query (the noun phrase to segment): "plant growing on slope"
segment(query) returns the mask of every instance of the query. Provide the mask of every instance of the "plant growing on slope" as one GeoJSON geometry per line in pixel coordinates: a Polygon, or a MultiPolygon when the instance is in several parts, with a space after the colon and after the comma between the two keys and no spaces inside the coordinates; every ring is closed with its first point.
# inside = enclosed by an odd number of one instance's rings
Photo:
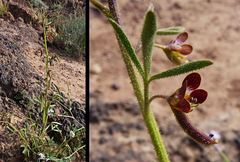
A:
{"type": "Polygon", "coordinates": [[[69,56],[74,57],[78,57],[82,56],[85,57],[85,39],[85,20],[84,16],[82,16],[71,14],[73,15],[67,16],[69,17],[65,16],[61,17],[61,22],[56,23],[56,26],[58,30],[58,33],[54,41],[54,43],[58,45],[60,47],[58,48],[63,48],[67,53],[69,56]]]}
{"type": "Polygon", "coordinates": [[[186,133],[193,139],[199,143],[206,145],[212,145],[218,142],[212,134],[205,134],[194,127],[190,122],[186,114],[191,112],[206,100],[207,96],[207,91],[198,88],[201,81],[201,75],[195,72],[190,74],[183,80],[182,85],[176,92],[169,96],[159,95],[160,94],[151,95],[150,86],[153,81],[183,74],[197,70],[212,65],[212,62],[208,60],[190,61],[187,57],[192,51],[193,49],[191,45],[185,43],[188,37],[188,34],[183,27],[174,27],[158,29],[157,19],[153,7],[151,5],[145,15],[141,36],[141,46],[143,58],[143,62],[142,63],[136,54],[136,52],[123,29],[117,8],[116,0],[108,0],[108,7],[97,0],[90,0],[90,2],[104,14],[113,28],[119,45],[124,63],[125,63],[128,74],[144,120],[153,144],[159,162],[169,162],[169,158],[162,139],[158,126],[151,108],[151,103],[154,99],[161,98],[166,100],[169,104],[175,116],[177,121],[186,133]],[[177,66],[153,75],[151,71],[152,57],[152,51],[154,47],[162,49],[169,60],[177,66]],[[155,43],[155,37],[163,35],[175,35],[180,34],[166,45],[163,45],[155,43]]]}
{"type": "MultiPolygon", "coordinates": [[[[47,32],[48,22],[44,18],[44,35],[45,59],[45,78],[44,87],[43,91],[39,97],[33,99],[29,104],[29,118],[27,118],[23,127],[19,128],[10,123],[9,124],[9,128],[12,132],[17,134],[19,137],[21,142],[22,152],[24,155],[26,160],[42,161],[65,162],[71,161],[75,159],[77,154],[78,155],[84,158],[85,138],[85,122],[83,121],[80,122],[73,114],[71,108],[72,102],[69,98],[66,102],[66,99],[56,86],[52,83],[51,78],[51,71],[49,68],[50,62],[51,60],[48,52],[47,43],[47,32]]],[[[80,110],[78,113],[81,114],[80,110]]]]}

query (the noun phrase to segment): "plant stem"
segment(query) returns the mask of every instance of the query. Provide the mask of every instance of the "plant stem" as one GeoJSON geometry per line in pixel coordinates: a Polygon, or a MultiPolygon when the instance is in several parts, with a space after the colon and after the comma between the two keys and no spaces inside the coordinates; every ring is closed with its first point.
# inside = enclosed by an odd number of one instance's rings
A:
{"type": "MultiPolygon", "coordinates": [[[[142,100],[141,95],[136,93],[139,90],[139,86],[137,80],[134,80],[134,74],[130,74],[133,69],[132,70],[128,69],[128,68],[132,66],[127,65],[130,64],[131,60],[126,58],[130,58],[125,53],[124,55],[124,50],[123,46],[119,43],[121,51],[123,52],[123,55],[124,61],[127,67],[128,73],[133,85],[133,89],[135,90],[135,93],[142,112],[145,123],[147,127],[152,140],[159,162],[169,162],[167,153],[163,143],[163,141],[154,116],[150,108],[149,107],[149,84],[148,77],[149,77],[147,73],[145,73],[144,82],[144,100],[143,98],[144,103],[142,103],[142,100]]],[[[108,0],[110,11],[115,21],[121,25],[121,23],[117,8],[116,0],[108,0]]]]}
{"type": "Polygon", "coordinates": [[[121,25],[121,23],[119,13],[117,7],[117,5],[116,0],[108,0],[108,1],[110,12],[111,13],[113,18],[117,23],[121,25]]]}
{"type": "MultiPolygon", "coordinates": [[[[144,100],[142,92],[140,86],[140,84],[137,77],[133,66],[130,58],[126,50],[119,40],[118,36],[116,36],[118,41],[119,46],[121,51],[124,62],[126,66],[127,71],[132,84],[135,95],[137,97],[138,103],[141,109],[142,110],[144,106],[144,100]]],[[[109,7],[110,9],[110,13],[116,17],[111,16],[119,25],[121,25],[121,23],[119,15],[117,9],[116,1],[108,0],[109,7]]]]}
{"type": "MultiPolygon", "coordinates": [[[[146,125],[153,143],[158,159],[159,162],[170,162],[165,148],[164,145],[158,126],[152,111],[151,110],[149,106],[149,74],[145,73],[144,80],[144,96],[142,93],[140,87],[139,82],[136,76],[132,63],[126,50],[119,40],[119,38],[117,37],[120,49],[122,53],[123,59],[127,69],[133,88],[139,104],[146,125]]],[[[120,25],[122,24],[121,23],[117,8],[116,0],[108,0],[109,7],[111,15],[112,18],[120,25]]],[[[97,0],[91,0],[91,2],[95,5],[97,5],[93,3],[97,0]]],[[[101,9],[100,10],[103,12],[101,9]]]]}
{"type": "Polygon", "coordinates": [[[158,98],[165,99],[167,99],[167,96],[161,95],[156,95],[152,96],[149,100],[149,105],[154,99],[158,98]]]}
{"type": "Polygon", "coordinates": [[[103,12],[105,16],[110,17],[111,17],[111,14],[108,8],[101,3],[97,0],[90,0],[92,4],[102,12],[103,12]]]}
{"type": "Polygon", "coordinates": [[[226,155],[222,149],[220,149],[218,144],[216,145],[214,145],[215,150],[218,152],[223,161],[224,162],[231,162],[227,155],[226,155]]]}
{"type": "Polygon", "coordinates": [[[164,50],[166,47],[166,46],[158,44],[155,43],[154,46],[160,48],[164,50]]]}
{"type": "Polygon", "coordinates": [[[147,77],[144,80],[144,108],[142,112],[143,117],[149,133],[156,153],[158,158],[159,162],[169,162],[168,155],[165,148],[163,140],[161,136],[160,131],[157,124],[156,120],[152,111],[150,108],[150,102],[152,98],[149,101],[149,87],[148,76],[146,73],[145,77],[147,77]]]}
{"type": "Polygon", "coordinates": [[[165,148],[162,137],[161,136],[160,131],[159,131],[157,123],[153,114],[153,113],[150,108],[146,109],[145,110],[143,113],[144,120],[146,125],[151,138],[152,142],[154,146],[155,151],[159,162],[170,162],[168,158],[168,155],[165,148]]]}
{"type": "Polygon", "coordinates": [[[149,88],[148,79],[148,75],[145,70],[144,83],[144,110],[148,109],[149,107],[149,88]]]}
{"type": "Polygon", "coordinates": [[[49,83],[49,56],[47,44],[47,28],[46,23],[47,25],[46,20],[46,18],[43,19],[44,36],[44,41],[45,55],[46,59],[45,57],[46,61],[45,59],[45,77],[46,81],[45,94],[45,99],[48,92],[49,86],[50,86],[49,83]]]}
{"type": "Polygon", "coordinates": [[[42,119],[43,119],[42,123],[43,122],[42,134],[44,134],[47,124],[48,118],[48,104],[47,99],[48,91],[50,86],[49,73],[49,56],[47,44],[47,34],[46,19],[44,16],[43,20],[44,36],[44,40],[45,56],[46,57],[45,64],[45,82],[46,86],[45,84],[44,99],[43,115],[42,119]]]}

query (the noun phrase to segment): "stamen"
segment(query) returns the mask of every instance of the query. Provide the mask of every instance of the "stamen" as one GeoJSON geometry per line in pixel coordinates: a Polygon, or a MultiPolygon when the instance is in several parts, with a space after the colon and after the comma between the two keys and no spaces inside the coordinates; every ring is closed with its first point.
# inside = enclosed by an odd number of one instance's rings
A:
{"type": "Polygon", "coordinates": [[[190,101],[191,103],[195,103],[195,105],[198,101],[197,98],[191,97],[190,101]]]}

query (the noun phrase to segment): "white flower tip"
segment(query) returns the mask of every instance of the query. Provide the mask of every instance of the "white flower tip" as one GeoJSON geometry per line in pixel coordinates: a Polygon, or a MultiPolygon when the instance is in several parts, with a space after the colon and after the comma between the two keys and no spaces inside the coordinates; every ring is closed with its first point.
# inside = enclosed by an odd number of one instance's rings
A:
{"type": "Polygon", "coordinates": [[[221,137],[220,133],[216,132],[218,131],[212,130],[211,130],[209,134],[210,137],[218,141],[218,139],[219,141],[221,137]]]}

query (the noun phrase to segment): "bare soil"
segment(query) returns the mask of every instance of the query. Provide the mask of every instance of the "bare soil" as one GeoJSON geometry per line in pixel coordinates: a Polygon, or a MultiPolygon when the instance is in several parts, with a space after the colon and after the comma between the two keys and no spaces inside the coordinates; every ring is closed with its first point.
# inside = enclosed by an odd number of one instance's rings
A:
{"type": "MultiPolygon", "coordinates": [[[[143,1],[135,0],[131,1],[123,0],[119,2],[119,7],[124,29],[134,46],[136,46],[140,38],[144,14],[147,9],[151,1],[154,5],[158,18],[159,27],[179,26],[183,26],[189,34],[188,42],[193,45],[193,53],[189,56],[191,60],[206,59],[214,60],[214,65],[199,71],[202,77],[201,89],[202,88],[208,91],[208,99],[194,111],[189,114],[189,118],[196,127],[207,133],[211,130],[217,130],[221,135],[220,144],[232,162],[240,162],[240,128],[239,124],[240,118],[240,78],[239,74],[240,66],[239,62],[240,58],[238,47],[240,47],[239,35],[240,27],[239,21],[240,19],[240,2],[236,0],[227,1],[221,0],[180,0],[143,1]]],[[[90,90],[91,100],[90,115],[91,123],[90,130],[91,138],[90,149],[91,161],[99,162],[112,161],[143,162],[156,160],[149,136],[145,127],[141,116],[138,112],[134,95],[121,57],[119,48],[112,29],[104,17],[95,9],[91,8],[90,13],[90,67],[91,71],[90,78],[90,90]],[[129,107],[129,104],[134,106],[129,107]]],[[[170,157],[172,162],[222,162],[214,147],[204,147],[194,142],[185,134],[176,121],[168,105],[165,101],[155,100],[152,105],[170,157]]],[[[186,75],[182,75],[177,77],[155,81],[152,87],[152,93],[169,95],[181,86],[182,81],[186,75]]],[[[169,62],[163,52],[158,49],[154,49],[153,58],[153,74],[175,66],[169,62]]],[[[157,38],[157,42],[164,44],[169,42],[174,36],[157,38]]]]}

